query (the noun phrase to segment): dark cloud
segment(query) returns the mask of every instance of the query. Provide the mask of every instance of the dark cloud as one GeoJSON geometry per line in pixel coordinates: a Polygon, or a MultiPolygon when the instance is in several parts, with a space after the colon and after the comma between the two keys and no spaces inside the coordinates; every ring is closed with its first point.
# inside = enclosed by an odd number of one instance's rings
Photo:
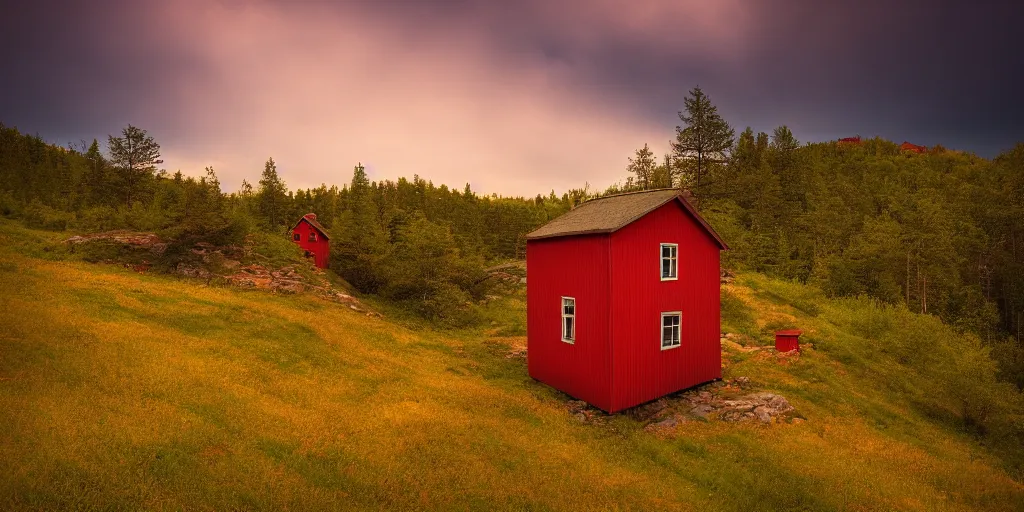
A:
{"type": "MultiPolygon", "coordinates": [[[[663,144],[670,136],[687,89],[700,84],[732,124],[766,131],[785,123],[804,141],[824,140],[856,134],[968,149],[990,157],[1024,138],[1024,63],[1020,32],[1024,16],[1018,2],[887,1],[825,2],[806,0],[771,2],[654,0],[626,3],[604,0],[491,2],[430,0],[397,2],[279,2],[273,11],[320,24],[335,22],[342,31],[365,25],[367,37],[387,38],[394,62],[414,62],[421,46],[449,48],[451,59],[463,59],[467,53],[489,54],[493,72],[515,75],[520,68],[529,70],[560,94],[583,97],[596,110],[604,104],[664,128],[663,144]]],[[[0,53],[4,78],[0,84],[0,120],[58,143],[112,133],[127,123],[146,123],[166,140],[199,151],[205,147],[190,138],[196,124],[179,114],[209,86],[228,79],[207,52],[219,49],[216,35],[194,30],[198,26],[210,27],[208,4],[181,2],[176,16],[166,16],[170,3],[102,1],[92,2],[26,2],[7,8],[0,20],[0,53]]],[[[275,39],[272,17],[255,25],[271,33],[252,36],[266,42],[296,56],[332,42],[292,35],[275,39]]],[[[237,1],[216,2],[225,31],[263,5],[237,1]]],[[[250,68],[272,74],[282,61],[262,61],[254,54],[250,68]]],[[[499,113],[504,90],[498,82],[487,94],[499,113]]],[[[236,137],[264,127],[240,120],[236,137]]],[[[247,105],[237,103],[222,116],[242,118],[247,105]]],[[[471,73],[449,78],[453,83],[482,79],[471,73]]],[[[317,80],[318,69],[310,69],[307,79],[317,80]]],[[[265,94],[260,101],[272,102],[280,98],[265,94]]]]}

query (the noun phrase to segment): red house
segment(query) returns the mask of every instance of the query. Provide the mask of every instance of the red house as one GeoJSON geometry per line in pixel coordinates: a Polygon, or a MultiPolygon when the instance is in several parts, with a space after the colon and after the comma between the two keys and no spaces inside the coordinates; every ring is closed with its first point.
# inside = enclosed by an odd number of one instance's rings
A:
{"type": "Polygon", "coordinates": [[[302,217],[294,227],[290,230],[292,234],[292,240],[304,250],[306,257],[313,258],[315,266],[319,268],[327,268],[329,261],[329,236],[323,227],[317,222],[315,213],[308,213],[302,217]]]}
{"type": "Polygon", "coordinates": [[[720,317],[720,251],[728,247],[676,189],[663,189],[604,197],[587,202],[527,235],[527,274],[528,366],[531,377],[609,412],[617,412],[676,391],[721,378],[720,317]]]}
{"type": "Polygon", "coordinates": [[[902,151],[917,153],[923,153],[927,152],[928,147],[914,144],[904,141],[899,148],[902,151]]]}

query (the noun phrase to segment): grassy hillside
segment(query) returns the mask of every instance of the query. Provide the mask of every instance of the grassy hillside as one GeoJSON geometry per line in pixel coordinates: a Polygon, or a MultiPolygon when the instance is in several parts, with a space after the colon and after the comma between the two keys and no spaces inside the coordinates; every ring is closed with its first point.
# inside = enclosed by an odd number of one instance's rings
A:
{"type": "Polygon", "coordinates": [[[1013,464],[943,417],[950,404],[926,401],[927,371],[902,381],[882,356],[871,356],[885,325],[865,337],[856,306],[824,301],[810,289],[747,275],[726,289],[724,330],[739,334],[726,348],[726,377],[749,376],[757,389],[783,393],[806,421],[771,425],[688,420],[671,432],[654,435],[630,415],[616,415],[601,424],[581,424],[566,408],[567,397],[528,378],[524,359],[507,355],[524,340],[513,335],[522,331],[521,297],[492,303],[495,322],[484,330],[438,331],[367,316],[312,296],[280,296],[201,284],[53,257],[56,235],[26,230],[0,219],[0,457],[8,468],[0,474],[0,508],[303,509],[768,510],[1024,510],[1024,486],[1005,469],[1013,464]],[[782,323],[804,327],[813,346],[794,360],[742,347],[768,343],[763,333],[782,323]]]}

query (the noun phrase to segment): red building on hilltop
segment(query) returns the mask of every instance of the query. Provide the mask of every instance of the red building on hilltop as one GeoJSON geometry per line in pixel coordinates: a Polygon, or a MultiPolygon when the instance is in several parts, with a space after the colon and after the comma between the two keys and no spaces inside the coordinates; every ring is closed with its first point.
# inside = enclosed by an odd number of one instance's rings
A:
{"type": "Polygon", "coordinates": [[[616,412],[695,385],[721,378],[720,315],[720,252],[728,246],[674,188],[609,196],[589,201],[527,235],[528,369],[531,377],[609,412],[616,412]]]}
{"type": "Polygon", "coordinates": [[[308,213],[302,217],[294,227],[290,230],[292,234],[292,240],[304,250],[307,257],[313,258],[315,266],[319,268],[327,268],[329,263],[329,236],[323,227],[316,220],[316,215],[313,213],[308,213]]]}
{"type": "Polygon", "coordinates": [[[928,149],[926,146],[917,145],[904,141],[899,148],[902,151],[917,153],[926,153],[928,149]]]}

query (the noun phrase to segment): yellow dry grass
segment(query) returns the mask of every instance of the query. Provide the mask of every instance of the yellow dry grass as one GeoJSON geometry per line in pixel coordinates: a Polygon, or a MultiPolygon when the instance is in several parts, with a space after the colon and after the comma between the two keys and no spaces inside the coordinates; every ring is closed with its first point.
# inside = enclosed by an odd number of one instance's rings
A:
{"type": "MultiPolygon", "coordinates": [[[[8,469],[0,473],[0,509],[210,509],[699,510],[1011,510],[1023,504],[1024,490],[976,445],[892,405],[912,423],[914,432],[891,435],[845,409],[798,396],[790,398],[808,422],[767,426],[689,421],[665,440],[644,432],[642,422],[615,415],[603,425],[581,424],[564,409],[566,397],[528,378],[524,359],[506,357],[522,338],[485,339],[476,331],[448,333],[409,329],[307,296],[280,297],[133,273],[112,267],[38,259],[0,248],[0,458],[8,469]]],[[[801,378],[787,367],[741,354],[740,367],[766,389],[800,385],[801,378]]],[[[833,363],[811,354],[794,364],[830,368],[833,363]]]]}

